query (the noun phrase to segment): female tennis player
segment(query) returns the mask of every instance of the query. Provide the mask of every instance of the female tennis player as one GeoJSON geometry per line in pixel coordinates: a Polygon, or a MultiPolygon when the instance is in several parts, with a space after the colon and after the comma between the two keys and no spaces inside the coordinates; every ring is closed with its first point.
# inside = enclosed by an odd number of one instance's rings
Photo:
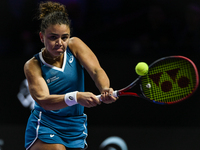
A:
{"type": "Polygon", "coordinates": [[[25,63],[24,70],[29,86],[30,93],[35,101],[35,106],[28,120],[25,136],[25,145],[26,149],[35,150],[82,150],[87,148],[86,138],[87,136],[87,117],[84,113],[84,107],[93,107],[101,104],[98,98],[91,92],[84,92],[84,69],[86,69],[95,83],[101,94],[102,102],[109,104],[116,101],[116,98],[112,96],[113,90],[110,86],[109,79],[104,71],[101,67],[96,57],[89,47],[80,39],[76,37],[70,37],[70,20],[63,4],[52,2],[42,2],[39,6],[39,19],[41,19],[41,26],[39,36],[44,45],[41,51],[25,63]]]}

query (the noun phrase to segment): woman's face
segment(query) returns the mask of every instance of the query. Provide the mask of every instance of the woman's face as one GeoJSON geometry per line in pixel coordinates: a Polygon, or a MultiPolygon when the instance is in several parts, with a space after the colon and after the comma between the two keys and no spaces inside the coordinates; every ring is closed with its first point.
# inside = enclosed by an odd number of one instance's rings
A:
{"type": "Polygon", "coordinates": [[[41,40],[44,44],[45,48],[48,52],[51,57],[57,57],[62,55],[65,51],[67,47],[70,36],[70,30],[69,26],[68,26],[64,24],[58,24],[54,25],[50,25],[45,31],[45,33],[40,32],[40,38],[41,40]]]}

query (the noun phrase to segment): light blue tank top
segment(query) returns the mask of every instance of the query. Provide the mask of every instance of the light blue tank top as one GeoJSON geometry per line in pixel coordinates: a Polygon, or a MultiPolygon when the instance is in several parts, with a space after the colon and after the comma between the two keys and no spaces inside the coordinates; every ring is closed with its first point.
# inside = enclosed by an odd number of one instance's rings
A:
{"type": "MultiPolygon", "coordinates": [[[[75,91],[84,92],[84,69],[80,64],[79,62],[74,56],[70,50],[68,46],[67,49],[64,54],[64,57],[63,64],[62,68],[59,68],[46,63],[43,58],[42,56],[42,52],[39,53],[34,56],[40,63],[43,77],[47,84],[49,89],[50,94],[64,94],[66,93],[75,91]]],[[[79,104],[78,104],[58,110],[51,110],[53,111],[44,110],[36,101],[35,103],[35,110],[38,110],[49,115],[64,116],[76,116],[83,115],[84,109],[84,107],[79,104]]]]}

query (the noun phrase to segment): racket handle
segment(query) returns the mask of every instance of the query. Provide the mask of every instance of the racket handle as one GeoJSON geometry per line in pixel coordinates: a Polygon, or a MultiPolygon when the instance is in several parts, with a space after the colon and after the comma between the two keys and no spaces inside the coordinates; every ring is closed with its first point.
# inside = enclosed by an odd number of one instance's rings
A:
{"type": "MultiPolygon", "coordinates": [[[[114,91],[113,94],[114,97],[118,97],[117,92],[118,91],[114,91]]],[[[101,96],[102,95],[97,95],[96,97],[101,101],[102,101],[101,96]]]]}

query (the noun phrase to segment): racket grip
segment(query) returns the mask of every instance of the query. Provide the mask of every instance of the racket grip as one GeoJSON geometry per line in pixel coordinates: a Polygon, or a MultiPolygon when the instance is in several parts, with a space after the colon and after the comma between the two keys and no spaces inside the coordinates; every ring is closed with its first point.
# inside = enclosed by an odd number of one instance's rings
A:
{"type": "MultiPolygon", "coordinates": [[[[117,95],[117,91],[114,91],[113,94],[114,97],[119,97],[117,95]]],[[[102,95],[97,95],[96,97],[101,101],[102,101],[101,96],[102,95]]]]}

